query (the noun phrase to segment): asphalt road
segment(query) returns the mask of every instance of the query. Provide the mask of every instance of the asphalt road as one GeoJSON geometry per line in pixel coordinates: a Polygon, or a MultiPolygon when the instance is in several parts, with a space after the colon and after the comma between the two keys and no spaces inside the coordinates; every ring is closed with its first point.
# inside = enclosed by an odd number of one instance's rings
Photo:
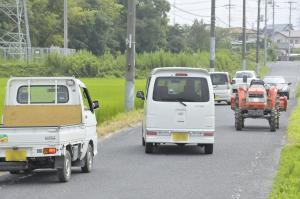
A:
{"type": "Polygon", "coordinates": [[[6,174],[0,177],[0,199],[58,199],[62,198],[79,199],[148,199],[157,198],[172,199],[183,198],[192,199],[196,198],[229,199],[245,198],[254,199],[266,198],[271,189],[272,180],[275,175],[278,164],[280,151],[285,143],[285,131],[289,115],[295,104],[295,84],[299,80],[300,68],[300,63],[290,63],[283,62],[272,65],[271,75],[284,75],[293,84],[292,95],[289,104],[289,111],[281,115],[280,130],[275,133],[270,132],[266,120],[246,120],[246,129],[241,132],[235,131],[233,113],[228,106],[220,105],[216,106],[216,130],[217,134],[214,155],[204,155],[201,149],[194,147],[187,147],[181,148],[173,146],[163,146],[153,155],[146,155],[141,144],[141,127],[134,128],[117,134],[99,143],[100,155],[96,157],[93,172],[89,174],[83,174],[74,168],[71,182],[63,184],[58,182],[54,171],[37,171],[29,175],[14,175],[6,174]]]}

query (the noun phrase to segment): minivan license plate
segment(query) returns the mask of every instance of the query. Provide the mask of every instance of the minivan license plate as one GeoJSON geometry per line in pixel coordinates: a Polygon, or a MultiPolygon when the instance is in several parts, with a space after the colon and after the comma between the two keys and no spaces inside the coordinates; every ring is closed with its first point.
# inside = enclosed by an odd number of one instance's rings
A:
{"type": "Polygon", "coordinates": [[[184,142],[188,141],[189,135],[188,137],[188,133],[183,133],[176,132],[172,133],[172,138],[173,142],[184,142]]]}
{"type": "Polygon", "coordinates": [[[6,150],[6,154],[5,158],[6,156],[5,160],[8,161],[26,161],[27,157],[27,153],[26,150],[6,150]]]}

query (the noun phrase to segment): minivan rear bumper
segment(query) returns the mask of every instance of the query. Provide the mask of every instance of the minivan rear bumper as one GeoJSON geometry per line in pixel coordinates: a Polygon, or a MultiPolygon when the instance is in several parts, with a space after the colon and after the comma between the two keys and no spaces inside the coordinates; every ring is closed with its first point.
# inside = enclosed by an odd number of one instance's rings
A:
{"type": "Polygon", "coordinates": [[[170,131],[164,130],[161,131],[157,130],[148,130],[145,136],[145,141],[148,143],[153,143],[184,144],[212,144],[215,142],[214,135],[215,134],[214,130],[210,131],[188,131],[168,130],[170,131]],[[179,139],[175,137],[178,135],[179,139]]]}

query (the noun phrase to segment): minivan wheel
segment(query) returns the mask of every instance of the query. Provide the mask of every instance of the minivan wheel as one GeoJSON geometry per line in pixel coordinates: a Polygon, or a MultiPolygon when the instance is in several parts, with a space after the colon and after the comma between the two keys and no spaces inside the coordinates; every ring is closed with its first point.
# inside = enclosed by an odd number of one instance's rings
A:
{"type": "Polygon", "coordinates": [[[153,153],[154,146],[153,143],[145,143],[145,153],[146,153],[148,154],[153,153]]]}
{"type": "Polygon", "coordinates": [[[93,163],[93,152],[92,147],[93,146],[89,145],[87,151],[84,161],[84,165],[85,166],[81,167],[82,172],[85,173],[90,173],[92,171],[93,163]]]}
{"type": "Polygon", "coordinates": [[[71,176],[71,157],[70,152],[66,150],[66,152],[64,158],[64,164],[63,168],[58,168],[57,170],[58,178],[60,182],[68,182],[70,180],[71,176]]]}
{"type": "Polygon", "coordinates": [[[213,144],[205,144],[204,146],[204,150],[205,154],[212,154],[213,152],[213,144]]]}

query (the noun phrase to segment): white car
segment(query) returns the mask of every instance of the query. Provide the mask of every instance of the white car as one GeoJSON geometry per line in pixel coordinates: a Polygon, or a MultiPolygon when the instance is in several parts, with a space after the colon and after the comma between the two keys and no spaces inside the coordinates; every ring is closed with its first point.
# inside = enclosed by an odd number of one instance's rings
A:
{"type": "Polygon", "coordinates": [[[11,175],[25,172],[29,172],[35,169],[57,169],[58,179],[62,182],[68,182],[71,176],[71,167],[81,167],[82,171],[86,173],[91,172],[93,163],[93,158],[97,153],[97,141],[95,109],[99,107],[98,101],[92,101],[86,86],[79,80],[72,77],[27,77],[22,78],[12,78],[8,81],[2,123],[0,130],[0,171],[10,171],[11,175]]]}
{"type": "Polygon", "coordinates": [[[232,91],[230,79],[231,79],[229,73],[227,72],[211,72],[210,75],[212,82],[214,90],[215,101],[219,103],[222,102],[226,102],[227,104],[231,104],[231,99],[232,91]]]}
{"type": "Polygon", "coordinates": [[[146,153],[152,153],[155,146],[162,144],[172,144],[183,145],[190,144],[204,146],[205,154],[212,154],[213,150],[215,130],[215,109],[213,89],[209,73],[205,70],[192,68],[157,68],[152,71],[147,83],[147,91],[146,95],[141,91],[137,91],[137,97],[141,99],[145,100],[142,140],[146,153]]]}
{"type": "Polygon", "coordinates": [[[235,93],[237,92],[237,88],[240,86],[244,86],[249,87],[252,80],[256,80],[259,79],[255,71],[247,70],[249,71],[237,71],[234,78],[233,77],[232,84],[232,92],[235,93]],[[246,82],[244,82],[244,78],[246,78],[246,82]]]}

